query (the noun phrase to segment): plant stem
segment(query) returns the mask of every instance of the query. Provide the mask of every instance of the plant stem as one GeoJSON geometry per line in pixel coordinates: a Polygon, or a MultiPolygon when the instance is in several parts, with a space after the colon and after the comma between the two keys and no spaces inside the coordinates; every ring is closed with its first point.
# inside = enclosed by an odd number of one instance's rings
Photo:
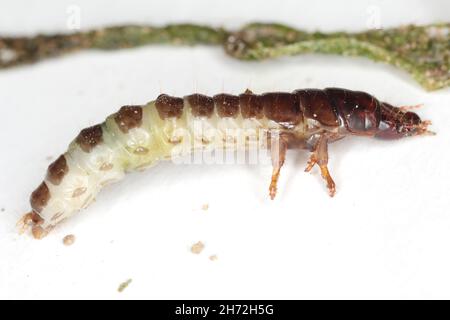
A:
{"type": "Polygon", "coordinates": [[[283,25],[253,23],[233,33],[220,28],[189,24],[168,25],[163,27],[139,26],[135,25],[106,28],[64,35],[39,35],[34,37],[0,38],[0,69],[38,61],[47,58],[83,49],[94,49],[110,50],[135,47],[150,44],[195,45],[199,44],[222,45],[227,53],[233,57],[246,60],[259,60],[287,55],[297,55],[305,53],[321,53],[348,56],[362,56],[373,60],[391,64],[407,71],[420,84],[427,90],[434,90],[450,86],[450,23],[416,26],[412,25],[382,30],[371,30],[359,33],[338,32],[334,33],[306,32],[283,25]]]}

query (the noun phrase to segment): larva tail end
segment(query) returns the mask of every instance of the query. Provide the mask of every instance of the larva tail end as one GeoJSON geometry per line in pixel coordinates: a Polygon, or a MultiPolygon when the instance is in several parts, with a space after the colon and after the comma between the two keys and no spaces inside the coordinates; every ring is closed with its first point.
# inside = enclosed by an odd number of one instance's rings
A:
{"type": "Polygon", "coordinates": [[[44,238],[44,237],[48,235],[48,231],[43,228],[40,226],[34,225],[32,228],[32,234],[35,239],[40,240],[44,238]]]}
{"type": "Polygon", "coordinates": [[[17,222],[16,226],[20,235],[24,234],[34,223],[32,218],[33,214],[34,213],[30,212],[26,214],[17,222]]]}
{"type": "Polygon", "coordinates": [[[49,232],[49,230],[45,229],[41,226],[40,225],[42,221],[40,217],[35,212],[31,211],[23,216],[17,223],[16,225],[18,229],[19,234],[24,234],[27,230],[31,228],[31,232],[34,238],[39,240],[45,237],[49,232]]]}

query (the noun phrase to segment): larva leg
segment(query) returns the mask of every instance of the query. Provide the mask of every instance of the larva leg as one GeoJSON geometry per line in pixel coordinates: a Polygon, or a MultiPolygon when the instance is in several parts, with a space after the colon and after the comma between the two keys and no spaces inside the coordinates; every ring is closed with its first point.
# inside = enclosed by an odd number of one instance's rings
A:
{"type": "Polygon", "coordinates": [[[336,191],[335,183],[332,178],[330,174],[327,166],[328,162],[328,143],[339,139],[339,137],[330,136],[323,132],[319,138],[314,148],[307,165],[305,171],[308,172],[313,168],[313,166],[317,164],[320,168],[322,177],[326,181],[330,196],[333,197],[336,191]]]}
{"type": "Polygon", "coordinates": [[[421,108],[425,105],[421,104],[416,104],[418,105],[406,106],[400,106],[399,109],[404,112],[406,112],[412,110],[421,108]]]}
{"type": "Polygon", "coordinates": [[[279,178],[281,167],[283,166],[285,159],[287,148],[288,146],[286,140],[282,136],[278,139],[272,140],[271,147],[271,156],[273,169],[271,181],[269,189],[269,195],[272,200],[275,198],[277,190],[277,183],[279,178]]]}

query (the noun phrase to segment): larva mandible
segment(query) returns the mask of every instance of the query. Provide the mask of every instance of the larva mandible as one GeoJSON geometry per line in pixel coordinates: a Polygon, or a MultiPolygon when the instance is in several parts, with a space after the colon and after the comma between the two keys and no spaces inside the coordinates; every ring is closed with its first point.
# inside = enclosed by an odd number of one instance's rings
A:
{"type": "MultiPolygon", "coordinates": [[[[276,195],[278,177],[288,148],[309,150],[311,155],[305,171],[310,171],[317,163],[331,196],[335,194],[335,184],[328,170],[328,144],[349,135],[356,135],[386,139],[394,139],[408,136],[428,134],[429,121],[422,121],[417,114],[380,101],[367,93],[336,88],[296,90],[292,93],[275,92],[258,95],[248,90],[241,95],[220,94],[210,97],[200,94],[193,94],[180,98],[162,94],[155,100],[143,106],[124,106],[116,113],[109,116],[103,123],[82,130],[71,144],[66,152],[50,165],[45,179],[32,194],[30,199],[32,211],[21,219],[22,227],[32,226],[32,234],[39,239],[45,236],[54,226],[90,204],[103,186],[121,180],[127,171],[145,168],[160,160],[170,158],[175,147],[185,140],[200,141],[201,146],[217,144],[227,140],[226,132],[227,128],[248,128],[254,135],[257,129],[263,129],[270,136],[277,131],[277,145],[275,149],[272,144],[267,144],[271,151],[273,170],[269,191],[272,200],[276,195]],[[206,134],[207,130],[197,130],[194,123],[202,123],[201,128],[213,128],[220,134],[214,136],[206,134]]],[[[231,140],[232,146],[237,141],[231,140]]]]}

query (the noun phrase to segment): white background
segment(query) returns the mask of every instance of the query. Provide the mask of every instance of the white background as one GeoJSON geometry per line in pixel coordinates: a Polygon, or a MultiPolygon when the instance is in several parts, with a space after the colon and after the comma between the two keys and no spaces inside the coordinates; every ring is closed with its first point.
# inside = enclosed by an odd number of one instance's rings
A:
{"type": "MultiPolygon", "coordinates": [[[[261,62],[242,62],[231,59],[218,47],[188,47],[150,46],[113,52],[87,51],[29,66],[0,71],[0,138],[1,152],[0,211],[0,298],[255,298],[450,298],[450,171],[450,89],[427,93],[403,71],[361,58],[308,55],[261,62]],[[335,198],[330,198],[316,168],[311,175],[303,173],[307,158],[307,153],[290,152],[282,172],[277,200],[269,201],[267,192],[272,167],[265,165],[202,165],[180,166],[165,162],[144,173],[131,174],[124,182],[107,189],[90,208],[59,227],[41,242],[17,234],[14,223],[29,209],[28,196],[42,180],[49,162],[46,157],[60,155],[80,129],[99,122],[122,105],[144,103],[165,92],[182,96],[196,91],[208,94],[222,92],[240,93],[248,87],[258,92],[329,86],[363,90],[395,105],[425,104],[418,112],[423,118],[432,119],[437,135],[392,142],[347,138],[330,146],[330,169],[338,188],[335,198]],[[188,248],[199,240],[207,245],[201,255],[193,255],[188,248]],[[62,246],[62,237],[74,233],[78,241],[71,247],[62,246]],[[130,278],[134,280],[122,294],[117,292],[118,284],[130,278]],[[207,258],[213,253],[219,257],[214,263],[207,258]],[[206,202],[211,208],[205,212],[200,209],[206,202]]],[[[54,1],[3,0],[0,5],[0,34],[19,35],[41,32],[67,32],[67,8],[73,3],[81,8],[81,29],[121,23],[141,23],[196,22],[236,28],[250,21],[277,21],[309,30],[363,30],[371,26],[374,9],[383,28],[402,24],[450,21],[449,1],[238,1],[234,4],[230,1],[54,1]]]]}

